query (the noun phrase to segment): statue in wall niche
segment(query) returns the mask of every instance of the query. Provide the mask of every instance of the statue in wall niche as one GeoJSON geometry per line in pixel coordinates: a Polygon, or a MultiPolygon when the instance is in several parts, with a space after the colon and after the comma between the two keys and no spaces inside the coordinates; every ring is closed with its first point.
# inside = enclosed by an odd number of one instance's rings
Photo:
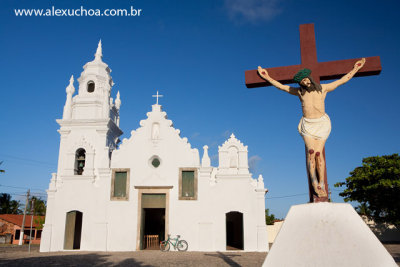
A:
{"type": "Polygon", "coordinates": [[[230,168],[237,168],[238,166],[238,153],[236,148],[231,147],[229,150],[230,158],[230,168]]]}
{"type": "Polygon", "coordinates": [[[160,129],[159,123],[153,123],[152,128],[152,140],[157,140],[159,139],[160,129]]]}
{"type": "Polygon", "coordinates": [[[292,87],[284,85],[270,77],[266,69],[258,67],[258,74],[267,81],[277,88],[288,93],[299,97],[301,102],[303,115],[298,126],[298,130],[305,143],[307,152],[307,167],[313,188],[318,197],[327,197],[325,185],[325,160],[322,154],[325,143],[331,131],[331,122],[329,117],[325,112],[325,100],[327,93],[334,90],[339,86],[349,81],[364,65],[367,59],[363,58],[356,62],[352,70],[345,75],[340,79],[327,84],[320,84],[315,82],[312,78],[310,69],[303,69],[296,73],[293,79],[301,87],[292,87]]]}

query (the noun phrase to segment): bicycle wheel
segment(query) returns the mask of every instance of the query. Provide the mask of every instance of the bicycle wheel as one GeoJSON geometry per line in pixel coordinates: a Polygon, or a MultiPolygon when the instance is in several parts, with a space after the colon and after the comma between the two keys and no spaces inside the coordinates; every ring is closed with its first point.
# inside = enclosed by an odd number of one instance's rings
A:
{"type": "Polygon", "coordinates": [[[177,245],[178,250],[181,251],[186,251],[188,248],[188,243],[184,240],[180,240],[177,245]]]}
{"type": "Polygon", "coordinates": [[[166,252],[170,250],[170,246],[169,242],[165,241],[161,241],[163,242],[160,242],[160,250],[164,252],[166,252]]]}

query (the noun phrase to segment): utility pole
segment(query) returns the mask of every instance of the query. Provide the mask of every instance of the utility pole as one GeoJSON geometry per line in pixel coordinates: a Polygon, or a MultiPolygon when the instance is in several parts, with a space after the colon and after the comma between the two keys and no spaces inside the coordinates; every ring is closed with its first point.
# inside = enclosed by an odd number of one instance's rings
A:
{"type": "Polygon", "coordinates": [[[35,200],[36,199],[32,198],[31,205],[31,221],[30,228],[29,243],[29,247],[28,251],[30,252],[31,251],[31,247],[32,233],[33,218],[34,216],[34,208],[35,200]]]}
{"type": "Polygon", "coordinates": [[[28,189],[27,194],[25,206],[24,211],[22,226],[21,228],[19,241],[19,245],[22,245],[23,244],[24,230],[26,214],[28,203],[29,203],[30,189],[28,189]]]}

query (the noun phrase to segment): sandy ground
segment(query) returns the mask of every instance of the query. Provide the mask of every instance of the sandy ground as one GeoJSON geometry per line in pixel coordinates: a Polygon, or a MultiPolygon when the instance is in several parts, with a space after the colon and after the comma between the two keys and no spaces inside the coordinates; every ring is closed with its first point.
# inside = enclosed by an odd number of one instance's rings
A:
{"type": "MultiPolygon", "coordinates": [[[[27,245],[21,247],[17,246],[4,245],[0,245],[0,266],[205,266],[209,267],[218,266],[250,266],[252,267],[261,266],[266,256],[266,253],[249,252],[245,253],[237,252],[177,252],[173,251],[167,252],[155,251],[155,250],[132,252],[84,252],[80,251],[68,252],[40,253],[38,245],[32,246],[29,254],[27,245]]],[[[384,245],[394,258],[397,264],[400,266],[400,244],[386,244],[384,245]]]]}

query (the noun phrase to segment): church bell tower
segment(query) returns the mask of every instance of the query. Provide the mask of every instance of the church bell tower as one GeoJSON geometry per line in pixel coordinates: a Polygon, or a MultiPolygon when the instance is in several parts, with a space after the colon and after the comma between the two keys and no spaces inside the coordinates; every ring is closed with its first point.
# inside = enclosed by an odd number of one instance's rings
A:
{"type": "Polygon", "coordinates": [[[56,120],[60,126],[59,132],[61,136],[57,178],[61,180],[72,176],[81,175],[90,178],[96,179],[99,173],[109,168],[111,152],[115,149],[119,141],[118,137],[123,133],[119,127],[119,110],[121,105],[120,92],[117,93],[115,101],[111,98],[111,91],[114,83],[110,74],[111,70],[108,66],[102,59],[102,45],[100,40],[96,51],[94,60],[87,63],[83,66],[83,71],[78,79],[79,86],[77,94],[73,96],[75,92],[73,75],[66,89],[67,96],[62,119],[56,120]]]}

